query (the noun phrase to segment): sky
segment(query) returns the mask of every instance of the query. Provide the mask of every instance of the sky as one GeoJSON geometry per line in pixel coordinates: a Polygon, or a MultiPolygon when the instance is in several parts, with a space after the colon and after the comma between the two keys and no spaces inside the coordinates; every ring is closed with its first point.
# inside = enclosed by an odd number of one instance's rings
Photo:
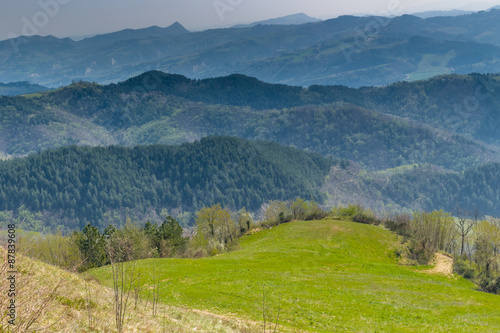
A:
{"type": "Polygon", "coordinates": [[[473,10],[484,10],[500,4],[500,0],[485,1],[455,0],[339,0],[0,0],[0,40],[16,37],[20,35],[53,35],[57,37],[71,37],[86,36],[116,31],[128,28],[138,29],[154,25],[165,27],[178,22],[191,31],[230,26],[243,23],[247,23],[299,13],[303,13],[321,19],[335,18],[341,15],[374,15],[393,16],[430,10],[448,10],[452,9],[473,10]]]}

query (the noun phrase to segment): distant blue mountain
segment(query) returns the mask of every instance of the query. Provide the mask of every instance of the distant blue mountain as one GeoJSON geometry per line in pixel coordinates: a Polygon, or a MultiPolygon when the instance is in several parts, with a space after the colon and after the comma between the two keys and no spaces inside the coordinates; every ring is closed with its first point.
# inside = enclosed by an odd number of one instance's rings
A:
{"type": "Polygon", "coordinates": [[[252,27],[258,25],[297,25],[316,22],[322,21],[321,20],[311,17],[303,13],[299,13],[282,17],[265,20],[256,22],[249,24],[242,24],[234,26],[233,28],[245,28],[252,27]]]}
{"type": "Polygon", "coordinates": [[[416,13],[412,14],[412,15],[425,19],[435,17],[453,17],[463,15],[473,14],[475,12],[471,11],[455,10],[451,10],[449,11],[428,11],[416,13]]]}

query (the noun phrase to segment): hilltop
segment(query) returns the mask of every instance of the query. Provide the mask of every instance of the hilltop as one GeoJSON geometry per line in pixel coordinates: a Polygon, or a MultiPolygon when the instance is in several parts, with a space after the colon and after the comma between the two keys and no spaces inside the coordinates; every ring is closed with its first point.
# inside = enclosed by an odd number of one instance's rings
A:
{"type": "Polygon", "coordinates": [[[0,154],[18,156],[45,149],[72,144],[103,145],[115,144],[128,145],[165,143],[170,144],[190,141],[209,135],[228,135],[251,139],[265,139],[314,151],[324,155],[350,159],[361,163],[370,168],[382,169],[415,163],[428,163],[455,170],[500,160],[498,152],[498,129],[499,115],[496,106],[499,102],[498,77],[481,75],[461,76],[453,75],[415,83],[401,83],[382,88],[353,89],[340,86],[313,86],[308,89],[283,85],[272,85],[241,75],[201,80],[191,80],[183,76],[152,71],[117,84],[101,85],[82,82],[40,95],[0,98],[0,154]]]}
{"type": "MultiPolygon", "coordinates": [[[[241,238],[239,250],[214,257],[198,259],[149,259],[135,262],[135,266],[141,275],[140,284],[145,287],[148,282],[144,275],[153,274],[160,288],[160,300],[168,304],[182,306],[258,321],[262,320],[263,289],[266,294],[265,307],[271,322],[280,310],[279,324],[282,329],[291,331],[304,330],[314,332],[355,331],[373,331],[377,330],[405,332],[442,330],[458,332],[468,332],[476,330],[494,332],[500,324],[496,314],[500,308],[499,296],[477,292],[472,283],[461,278],[427,272],[431,267],[409,267],[398,264],[399,259],[397,255],[400,245],[397,236],[379,227],[338,220],[327,220],[288,223],[241,238]]],[[[107,286],[111,284],[110,267],[104,267],[88,272],[107,286]]]]}

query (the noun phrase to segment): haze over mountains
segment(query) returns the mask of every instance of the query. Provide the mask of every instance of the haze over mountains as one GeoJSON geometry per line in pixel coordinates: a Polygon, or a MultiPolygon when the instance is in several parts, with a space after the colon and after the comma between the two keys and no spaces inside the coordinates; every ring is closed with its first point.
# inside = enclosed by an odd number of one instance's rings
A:
{"type": "Polygon", "coordinates": [[[397,81],[423,79],[439,74],[480,72],[485,73],[500,73],[500,10],[494,9],[466,15],[422,19],[408,15],[393,18],[344,16],[329,20],[302,24],[282,25],[287,20],[281,19],[279,25],[272,22],[241,28],[216,29],[198,32],[189,32],[178,23],[166,28],[153,27],[137,30],[127,30],[89,38],[76,42],[68,38],[60,39],[53,37],[26,37],[0,42],[0,77],[3,82],[26,81],[52,87],[62,86],[78,80],[93,81],[101,83],[118,82],[152,69],[185,75],[190,78],[209,78],[239,73],[255,77],[266,82],[306,86],[317,84],[340,84],[354,87],[389,84],[397,81]]]}

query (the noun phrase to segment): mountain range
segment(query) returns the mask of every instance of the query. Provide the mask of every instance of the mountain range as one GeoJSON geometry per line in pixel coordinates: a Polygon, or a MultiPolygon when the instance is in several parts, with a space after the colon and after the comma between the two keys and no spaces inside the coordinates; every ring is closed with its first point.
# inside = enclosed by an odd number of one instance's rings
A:
{"type": "Polygon", "coordinates": [[[237,28],[215,29],[191,33],[178,23],[165,28],[153,27],[136,30],[125,30],[84,39],[77,42],[68,38],[60,39],[50,36],[19,37],[15,39],[0,42],[0,82],[27,81],[50,87],[62,86],[80,80],[108,83],[118,82],[150,70],[181,74],[193,79],[224,76],[237,73],[255,77],[265,82],[304,86],[319,84],[335,85],[340,84],[354,87],[384,85],[399,81],[424,79],[440,74],[481,72],[486,73],[500,72],[500,10],[493,9],[465,15],[422,19],[416,16],[406,15],[392,18],[371,16],[367,17],[344,16],[324,21],[296,24],[297,15],[287,23],[286,19],[237,28]]]}
{"type": "Polygon", "coordinates": [[[306,88],[267,83],[241,75],[193,81],[183,76],[152,71],[116,84],[104,85],[82,82],[48,92],[22,96],[0,98],[0,154],[4,156],[19,156],[45,149],[71,144],[106,145],[112,144],[129,145],[160,143],[173,144],[197,139],[209,135],[228,135],[251,139],[263,139],[314,151],[324,155],[354,160],[371,169],[384,169],[412,163],[428,163],[455,170],[488,162],[500,161],[500,140],[498,132],[499,78],[491,75],[445,76],[419,82],[394,84],[383,88],[367,88],[357,89],[340,86],[313,86],[306,88]]]}
{"type": "MultiPolygon", "coordinates": [[[[7,189],[13,193],[20,193],[21,198],[3,191],[7,211],[24,203],[32,210],[41,209],[45,190],[32,189],[40,172],[24,176],[22,164],[39,160],[47,163],[47,170],[60,163],[52,159],[61,152],[44,153],[45,150],[72,145],[106,146],[169,145],[196,141],[208,136],[230,136],[250,140],[266,140],[320,154],[336,166],[329,173],[323,169],[324,183],[316,179],[314,186],[307,185],[307,195],[320,190],[326,194],[325,204],[360,202],[376,210],[392,209],[451,210],[456,203],[480,208],[484,214],[499,215],[497,181],[500,177],[500,112],[500,77],[496,75],[445,75],[426,80],[396,83],[385,87],[357,88],[315,85],[307,88],[267,83],[239,74],[216,78],[193,80],[183,76],[151,71],[115,84],[103,85],[81,81],[55,90],[19,96],[0,97],[0,157],[7,158],[5,169],[17,165],[16,173],[9,178],[28,188],[22,195],[19,187],[7,189]],[[39,196],[38,203],[25,194],[31,191],[39,196]]],[[[176,185],[175,208],[190,211],[203,204],[202,196],[208,198],[204,183],[190,183],[189,188],[199,188],[199,192],[176,185]]],[[[277,197],[269,188],[292,188],[290,176],[284,176],[287,181],[272,185],[270,179],[264,179],[258,201],[277,197]]],[[[157,192],[155,201],[141,197],[135,201],[141,202],[139,216],[144,216],[166,198],[157,192]]],[[[235,209],[251,206],[239,197],[224,198],[227,189],[210,192],[226,201],[235,209]]],[[[94,212],[79,212],[79,221],[85,221],[93,216],[101,221],[109,206],[94,212]]],[[[86,189],[91,190],[89,200],[109,191],[85,188],[77,190],[81,198],[86,198],[86,189]]],[[[67,207],[58,197],[51,197],[44,209],[67,207]]],[[[122,214],[129,212],[116,197],[110,204],[113,210],[122,214]]],[[[267,167],[274,174],[292,174],[283,164],[267,167]]],[[[141,193],[142,184],[129,181],[129,193],[141,193]]],[[[102,175],[103,186],[116,186],[103,181],[108,178],[123,179],[106,171],[102,175]]],[[[105,154],[97,148],[86,153],[98,160],[105,154]]],[[[223,142],[215,140],[213,146],[220,151],[226,151],[223,142]]],[[[282,198],[298,195],[301,191],[285,191],[282,198]]],[[[96,204],[92,202],[71,203],[77,207],[96,204]]],[[[287,163],[295,168],[301,163],[295,160],[287,163]]],[[[217,160],[230,160],[231,156],[221,155],[217,160]]],[[[128,165],[144,157],[137,155],[128,165]]],[[[75,213],[63,212],[66,219],[75,213]]],[[[274,147],[275,155],[284,148],[274,147]]],[[[58,213],[52,212],[48,216],[53,219],[58,213]]],[[[50,173],[63,174],[66,169],[50,173]]],[[[143,182],[156,184],[149,178],[143,182]]],[[[238,174],[252,171],[241,169],[238,174]]],[[[111,162],[102,162],[106,168],[111,162]]]]}

